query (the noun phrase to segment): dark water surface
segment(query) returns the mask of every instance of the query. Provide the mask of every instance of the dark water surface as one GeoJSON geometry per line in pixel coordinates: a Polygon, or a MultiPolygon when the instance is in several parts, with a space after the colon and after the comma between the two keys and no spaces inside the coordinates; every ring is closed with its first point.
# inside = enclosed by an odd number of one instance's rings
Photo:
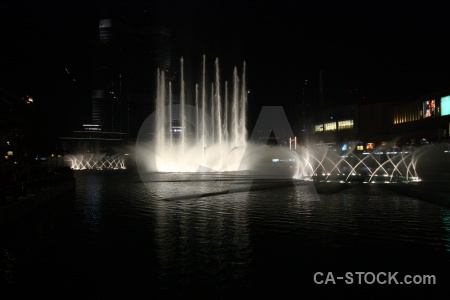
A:
{"type": "Polygon", "coordinates": [[[271,293],[281,299],[290,296],[299,298],[316,293],[386,293],[397,292],[408,294],[423,292],[435,295],[444,295],[450,282],[450,209],[384,190],[380,184],[359,184],[339,193],[319,196],[311,184],[228,194],[219,193],[233,187],[244,187],[249,181],[232,174],[147,174],[141,177],[135,170],[112,172],[76,172],[77,188],[75,194],[39,211],[30,219],[0,231],[0,288],[17,296],[23,293],[61,298],[142,298],[203,297],[212,299],[245,297],[271,293]],[[336,284],[316,285],[313,280],[315,272],[333,272],[334,276],[344,276],[346,272],[399,272],[397,278],[401,281],[404,275],[418,275],[431,274],[436,276],[436,285],[347,284],[342,280],[336,280],[336,284]],[[195,194],[220,192],[205,198],[195,194]],[[185,198],[180,195],[193,195],[185,198]]]}

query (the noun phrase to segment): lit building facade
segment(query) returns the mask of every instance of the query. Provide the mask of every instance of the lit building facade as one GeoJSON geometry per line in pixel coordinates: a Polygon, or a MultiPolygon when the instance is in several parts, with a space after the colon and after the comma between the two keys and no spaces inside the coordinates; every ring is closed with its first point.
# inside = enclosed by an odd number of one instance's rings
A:
{"type": "Polygon", "coordinates": [[[402,103],[357,104],[330,108],[314,113],[310,119],[311,144],[321,142],[340,145],[350,142],[365,146],[360,150],[370,150],[389,142],[396,141],[397,146],[441,141],[449,139],[450,125],[450,89],[439,91],[418,97],[418,100],[402,103]]]}
{"type": "Polygon", "coordinates": [[[347,140],[352,140],[357,138],[357,130],[359,123],[359,105],[347,105],[338,107],[324,109],[314,114],[310,120],[311,126],[311,142],[321,142],[338,143],[347,140]]]}
{"type": "Polygon", "coordinates": [[[431,141],[440,141],[449,139],[450,123],[450,88],[421,96],[418,100],[398,105],[391,107],[389,112],[390,130],[393,135],[399,135],[405,139],[419,139],[424,138],[431,141]]]}

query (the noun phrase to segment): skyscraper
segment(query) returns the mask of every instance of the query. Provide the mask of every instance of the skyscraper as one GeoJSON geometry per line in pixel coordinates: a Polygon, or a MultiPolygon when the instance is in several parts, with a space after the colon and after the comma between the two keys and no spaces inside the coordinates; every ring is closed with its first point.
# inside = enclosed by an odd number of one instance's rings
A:
{"type": "Polygon", "coordinates": [[[111,3],[106,3],[101,6],[99,11],[98,34],[93,44],[92,101],[92,124],[99,125],[102,131],[122,132],[128,134],[129,139],[133,140],[137,135],[141,125],[153,109],[153,103],[156,96],[156,78],[158,69],[165,71],[168,77],[173,77],[172,64],[171,33],[169,29],[163,25],[158,15],[158,1],[143,3],[139,2],[131,5],[127,2],[118,1],[111,3]]]}
{"type": "Polygon", "coordinates": [[[122,116],[123,106],[121,88],[122,84],[121,79],[122,75],[121,58],[121,49],[118,37],[115,21],[111,18],[100,18],[98,24],[98,40],[93,42],[92,85],[92,123],[100,126],[101,130],[111,132],[121,132],[125,129],[122,116]]]}

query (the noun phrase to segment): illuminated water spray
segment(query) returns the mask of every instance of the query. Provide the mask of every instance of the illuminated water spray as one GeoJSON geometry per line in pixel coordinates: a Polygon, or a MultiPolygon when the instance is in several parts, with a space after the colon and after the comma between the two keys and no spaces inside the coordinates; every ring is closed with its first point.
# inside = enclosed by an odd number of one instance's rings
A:
{"type": "Polygon", "coordinates": [[[411,181],[419,180],[416,167],[419,151],[383,152],[383,160],[379,151],[357,153],[353,150],[333,152],[325,145],[319,148],[311,147],[305,148],[297,147],[297,139],[293,139],[295,145],[288,147],[279,146],[275,148],[247,141],[247,103],[246,66],[244,62],[241,75],[234,67],[231,83],[222,81],[218,58],[214,63],[213,81],[207,82],[206,59],[203,55],[201,82],[194,85],[193,95],[187,95],[185,83],[184,60],[180,59],[179,95],[179,99],[174,99],[173,84],[166,80],[166,72],[158,70],[155,112],[144,122],[139,133],[136,150],[137,165],[147,171],[172,172],[236,171],[241,170],[272,172],[276,171],[300,179],[309,179],[314,178],[325,181],[395,182],[400,180],[411,181]]]}
{"type": "Polygon", "coordinates": [[[65,164],[74,170],[117,170],[126,169],[125,162],[125,157],[122,155],[106,156],[105,154],[93,155],[95,154],[73,155],[67,154],[64,156],[65,164]]]}
{"type": "Polygon", "coordinates": [[[385,183],[403,181],[416,181],[420,180],[417,171],[417,163],[420,156],[426,152],[426,149],[417,149],[413,151],[396,151],[378,150],[356,154],[352,149],[340,154],[333,151],[325,144],[315,148],[313,147],[300,149],[298,152],[300,161],[300,167],[297,177],[302,178],[316,178],[322,181],[333,181],[337,180],[342,181],[379,182],[385,183]]]}
{"type": "Polygon", "coordinates": [[[234,171],[238,170],[247,145],[246,114],[247,101],[246,76],[246,69],[244,64],[241,75],[238,75],[238,69],[234,68],[231,91],[231,99],[229,99],[228,82],[222,83],[220,73],[219,61],[216,57],[214,65],[214,80],[210,83],[206,82],[206,59],[203,55],[202,75],[201,86],[196,84],[194,97],[186,94],[184,75],[184,60],[180,59],[180,93],[179,104],[174,103],[172,88],[172,83],[165,82],[165,72],[158,70],[157,89],[155,104],[156,110],[153,133],[154,139],[149,146],[154,155],[154,171],[169,172],[192,172],[213,170],[218,171],[234,171]]]}

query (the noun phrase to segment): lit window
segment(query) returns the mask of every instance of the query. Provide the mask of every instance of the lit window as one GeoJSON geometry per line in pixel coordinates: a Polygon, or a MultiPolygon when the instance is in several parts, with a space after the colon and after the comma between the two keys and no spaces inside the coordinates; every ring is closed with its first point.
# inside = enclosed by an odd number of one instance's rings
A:
{"type": "Polygon", "coordinates": [[[343,120],[338,122],[338,130],[340,130],[353,129],[354,125],[353,120],[343,120]]]}
{"type": "Polygon", "coordinates": [[[315,125],[315,132],[319,132],[324,130],[323,125],[324,124],[317,124],[319,125],[315,125]]]}
{"type": "Polygon", "coordinates": [[[328,122],[330,123],[325,123],[324,126],[324,130],[327,131],[333,131],[337,129],[336,122],[328,122]]]}

